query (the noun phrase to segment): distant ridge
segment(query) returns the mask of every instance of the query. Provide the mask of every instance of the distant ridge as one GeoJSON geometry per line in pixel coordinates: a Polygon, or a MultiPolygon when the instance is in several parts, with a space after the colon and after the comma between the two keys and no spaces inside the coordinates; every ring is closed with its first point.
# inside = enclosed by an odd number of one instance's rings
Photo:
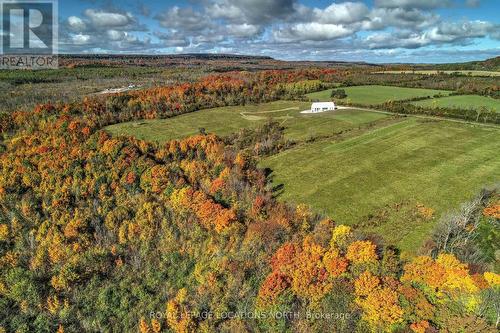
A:
{"type": "Polygon", "coordinates": [[[206,62],[212,66],[221,67],[225,70],[231,69],[236,70],[273,69],[291,69],[291,68],[312,66],[321,67],[349,67],[353,66],[370,67],[384,67],[395,66],[399,67],[410,66],[416,69],[453,70],[467,70],[500,71],[500,56],[480,61],[475,61],[460,63],[434,64],[400,63],[387,63],[379,64],[360,61],[318,60],[279,60],[268,56],[254,55],[234,54],[226,53],[222,54],[212,53],[186,53],[184,54],[63,54],[59,55],[61,65],[74,64],[80,66],[91,66],[96,64],[107,65],[169,66],[174,65],[196,66],[206,62]]]}
{"type": "Polygon", "coordinates": [[[260,70],[269,69],[288,69],[310,67],[330,67],[343,68],[356,66],[357,67],[380,67],[381,65],[365,63],[366,62],[332,61],[319,61],[303,60],[291,61],[275,59],[269,56],[233,54],[193,53],[188,53],[184,54],[63,54],[59,55],[59,65],[63,67],[106,66],[121,66],[166,67],[177,66],[190,67],[207,66],[214,71],[260,70]]]}
{"type": "Polygon", "coordinates": [[[74,59],[76,58],[85,59],[133,59],[141,58],[146,59],[176,59],[180,60],[182,59],[191,60],[195,59],[206,60],[270,60],[285,63],[318,63],[341,64],[368,65],[380,66],[384,64],[378,64],[361,61],[322,60],[279,60],[270,56],[250,55],[235,54],[201,53],[166,54],[89,54],[86,53],[82,54],[60,54],[59,58],[74,59]]]}
{"type": "Polygon", "coordinates": [[[183,54],[62,54],[58,57],[67,58],[75,58],[98,59],[134,58],[157,59],[191,59],[214,60],[225,60],[223,59],[232,60],[274,60],[274,58],[267,56],[261,56],[233,54],[200,53],[187,53],[183,54]]]}
{"type": "Polygon", "coordinates": [[[500,56],[495,57],[481,61],[474,61],[462,63],[454,63],[438,65],[434,65],[439,69],[446,70],[473,70],[496,71],[500,71],[500,56]]]}

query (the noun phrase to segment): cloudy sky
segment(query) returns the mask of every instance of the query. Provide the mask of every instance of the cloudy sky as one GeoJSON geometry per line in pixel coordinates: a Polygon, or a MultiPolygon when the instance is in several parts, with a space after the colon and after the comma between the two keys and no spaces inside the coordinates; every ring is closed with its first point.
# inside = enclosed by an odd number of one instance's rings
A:
{"type": "Polygon", "coordinates": [[[453,62],[483,59],[500,55],[500,0],[367,0],[363,1],[299,0],[192,0],[188,1],[152,0],[59,0],[60,32],[60,53],[197,53],[202,52],[265,55],[279,59],[296,60],[335,60],[381,62],[453,62]]]}

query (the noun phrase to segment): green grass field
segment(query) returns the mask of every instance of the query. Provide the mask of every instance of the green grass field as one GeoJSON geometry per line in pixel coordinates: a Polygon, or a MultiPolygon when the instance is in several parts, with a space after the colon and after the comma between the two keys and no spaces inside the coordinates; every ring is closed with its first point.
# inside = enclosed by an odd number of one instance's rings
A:
{"type": "Polygon", "coordinates": [[[262,167],[273,169],[273,181],[275,185],[284,184],[281,199],[297,203],[304,202],[316,210],[327,214],[340,223],[354,225],[365,221],[363,230],[381,235],[388,243],[395,244],[408,253],[415,253],[432,230],[437,219],[448,210],[455,209],[473,196],[485,185],[500,180],[500,161],[497,156],[500,149],[499,130],[494,128],[484,128],[442,121],[427,121],[409,118],[382,128],[368,130],[356,137],[337,142],[326,140],[300,146],[270,157],[261,162],[262,167]],[[435,218],[431,220],[416,219],[412,212],[418,203],[435,210],[435,218]],[[370,225],[371,215],[378,221],[376,225],[370,225]]]}
{"type": "Polygon", "coordinates": [[[458,96],[451,96],[433,99],[414,102],[412,104],[425,107],[441,107],[448,108],[477,109],[485,106],[489,110],[500,111],[500,100],[489,97],[484,96],[472,95],[460,95],[458,96]]]}
{"type": "Polygon", "coordinates": [[[286,128],[286,137],[293,140],[305,140],[312,137],[325,136],[351,129],[360,125],[372,122],[389,117],[387,115],[356,110],[342,110],[312,115],[299,113],[310,108],[310,103],[290,101],[280,101],[265,104],[229,107],[203,110],[178,116],[170,119],[137,121],[113,125],[106,128],[114,135],[132,135],[144,140],[159,141],[165,141],[187,137],[199,133],[199,128],[205,128],[207,132],[223,136],[236,132],[242,128],[251,128],[262,124],[270,118],[281,122],[286,128]]]}
{"type": "Polygon", "coordinates": [[[458,73],[462,75],[473,76],[491,76],[493,77],[500,76],[500,72],[491,71],[469,70],[459,70],[455,71],[449,70],[445,71],[431,70],[418,70],[414,71],[408,70],[410,71],[390,71],[374,72],[377,74],[415,74],[430,75],[434,75],[442,73],[447,74],[453,74],[458,73]]]}
{"type": "MultiPolygon", "coordinates": [[[[372,105],[381,104],[390,100],[404,100],[416,97],[424,97],[428,96],[431,97],[438,94],[448,95],[450,91],[426,89],[387,86],[373,85],[368,86],[357,86],[340,88],[344,89],[348,97],[344,101],[348,101],[355,104],[372,105]]],[[[331,100],[330,94],[332,90],[328,90],[312,93],[306,96],[312,100],[329,101],[331,100]]],[[[341,100],[339,104],[343,104],[341,100]]]]}

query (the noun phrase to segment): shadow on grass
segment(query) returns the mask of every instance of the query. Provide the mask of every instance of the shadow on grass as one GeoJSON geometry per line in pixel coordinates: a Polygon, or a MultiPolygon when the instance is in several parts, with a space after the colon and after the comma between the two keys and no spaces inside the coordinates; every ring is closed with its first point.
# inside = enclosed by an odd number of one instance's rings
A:
{"type": "Polygon", "coordinates": [[[272,188],[271,189],[272,192],[274,197],[278,197],[283,194],[284,190],[284,184],[278,184],[274,185],[274,172],[272,169],[268,168],[264,168],[264,173],[268,184],[273,184],[272,188]]]}

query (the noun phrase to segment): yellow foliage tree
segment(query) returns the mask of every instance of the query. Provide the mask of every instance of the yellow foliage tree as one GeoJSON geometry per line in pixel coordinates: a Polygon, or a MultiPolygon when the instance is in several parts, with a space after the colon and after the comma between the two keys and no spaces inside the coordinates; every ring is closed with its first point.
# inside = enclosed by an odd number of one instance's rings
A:
{"type": "Polygon", "coordinates": [[[352,237],[352,231],[350,227],[348,226],[342,225],[338,225],[340,226],[335,227],[332,232],[332,237],[330,243],[331,247],[342,249],[346,248],[349,241],[352,237]]]}
{"type": "Polygon", "coordinates": [[[178,292],[176,297],[167,303],[166,314],[167,322],[169,326],[174,332],[179,333],[190,333],[196,331],[196,326],[185,304],[187,293],[185,289],[180,289],[178,292]]]}
{"type": "Polygon", "coordinates": [[[352,263],[357,264],[367,263],[374,262],[378,259],[376,252],[376,245],[370,241],[366,240],[367,241],[356,241],[352,243],[348,246],[346,256],[352,263]]]}
{"type": "Polygon", "coordinates": [[[327,252],[326,252],[323,258],[323,263],[331,277],[337,277],[346,272],[348,265],[348,261],[340,255],[338,250],[334,249],[331,249],[327,252]]]}
{"type": "Polygon", "coordinates": [[[484,274],[484,278],[491,287],[499,287],[500,285],[500,275],[492,272],[485,272],[484,274]]]}
{"type": "Polygon", "coordinates": [[[355,292],[358,297],[365,297],[369,295],[372,291],[380,287],[380,279],[369,271],[365,271],[355,280],[354,284],[355,288],[355,292]]]}
{"type": "Polygon", "coordinates": [[[401,280],[404,281],[423,283],[435,289],[438,293],[443,291],[450,292],[459,292],[473,293],[479,291],[475,283],[468,270],[467,265],[462,263],[451,254],[440,254],[436,260],[426,256],[418,257],[404,267],[404,273],[401,280]]]}
{"type": "Polygon", "coordinates": [[[148,324],[144,318],[141,318],[139,322],[139,332],[142,333],[150,333],[150,328],[148,324]]]}
{"type": "Polygon", "coordinates": [[[398,295],[395,291],[385,287],[374,289],[365,299],[358,300],[358,303],[363,310],[363,317],[374,327],[386,328],[403,320],[403,310],[399,304],[398,295]]]}
{"type": "Polygon", "coordinates": [[[161,330],[161,324],[158,320],[154,319],[152,319],[151,322],[151,328],[154,333],[159,333],[161,330]]]}
{"type": "Polygon", "coordinates": [[[0,241],[4,241],[8,240],[9,234],[9,229],[7,224],[0,224],[0,241]]]}

